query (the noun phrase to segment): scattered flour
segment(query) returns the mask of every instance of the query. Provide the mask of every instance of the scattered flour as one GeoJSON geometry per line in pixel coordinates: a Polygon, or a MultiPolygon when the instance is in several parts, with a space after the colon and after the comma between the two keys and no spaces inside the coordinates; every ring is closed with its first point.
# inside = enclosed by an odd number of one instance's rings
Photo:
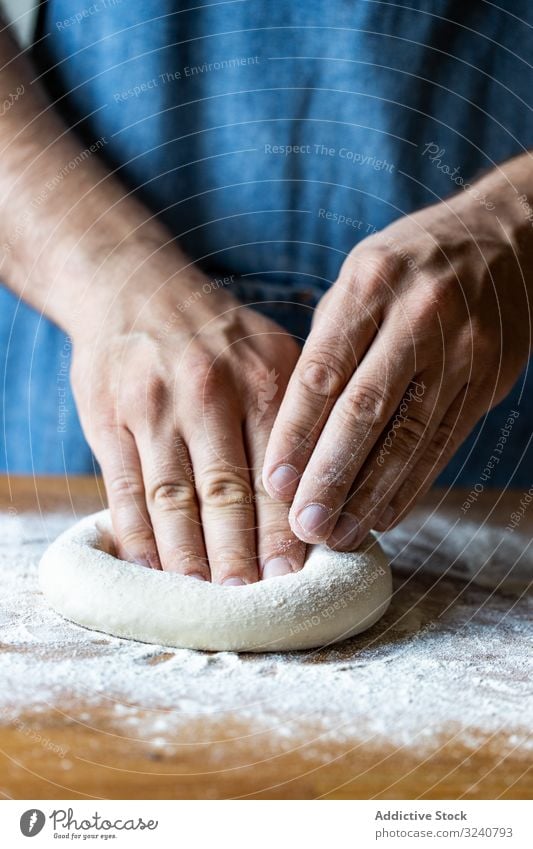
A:
{"type": "Polygon", "coordinates": [[[334,740],[369,740],[431,751],[443,731],[452,731],[464,745],[473,746],[498,732],[508,748],[532,746],[529,735],[533,724],[533,598],[532,594],[533,556],[529,538],[517,532],[504,538],[502,529],[478,526],[463,519],[455,526],[436,514],[422,522],[416,516],[382,539],[396,575],[395,595],[387,615],[369,631],[345,643],[324,650],[268,655],[194,652],[140,644],[89,631],[65,621],[49,609],[37,587],[37,562],[51,540],[77,519],[57,512],[44,518],[36,513],[0,516],[0,723],[16,722],[52,706],[67,712],[71,704],[86,706],[86,713],[76,713],[77,720],[90,722],[92,705],[106,706],[121,733],[163,749],[179,731],[203,719],[254,720],[256,727],[296,744],[309,728],[334,740]]]}

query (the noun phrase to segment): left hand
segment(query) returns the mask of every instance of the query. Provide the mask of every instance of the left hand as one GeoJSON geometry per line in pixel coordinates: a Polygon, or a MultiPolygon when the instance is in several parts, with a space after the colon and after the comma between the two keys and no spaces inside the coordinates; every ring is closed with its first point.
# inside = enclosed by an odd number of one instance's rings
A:
{"type": "Polygon", "coordinates": [[[294,534],[307,543],[326,542],[335,549],[354,550],[370,529],[385,530],[393,526],[428,488],[479,419],[509,393],[527,360],[530,343],[530,314],[526,284],[517,253],[516,234],[503,227],[501,218],[464,193],[460,198],[433,206],[396,222],[360,243],[345,260],[337,281],[320,302],[310,334],[288,386],[269,440],[264,467],[264,485],[272,497],[291,502],[290,521],[294,534]]]}

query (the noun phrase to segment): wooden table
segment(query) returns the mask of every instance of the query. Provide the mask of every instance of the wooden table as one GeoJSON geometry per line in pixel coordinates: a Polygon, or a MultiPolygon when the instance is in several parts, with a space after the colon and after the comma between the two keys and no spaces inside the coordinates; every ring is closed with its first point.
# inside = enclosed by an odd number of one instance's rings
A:
{"type": "MultiPolygon", "coordinates": [[[[22,712],[17,723],[0,724],[0,790],[6,798],[317,798],[531,798],[533,791],[531,752],[519,745],[510,750],[500,735],[489,735],[474,746],[459,738],[455,729],[449,729],[430,756],[411,747],[359,741],[354,731],[353,741],[332,741],[308,731],[308,739],[297,747],[281,748],[267,731],[239,721],[219,723],[216,717],[202,721],[200,729],[190,723],[170,751],[156,751],[144,741],[131,740],[128,745],[114,733],[108,705],[89,705],[80,702],[56,706],[26,720],[22,712]],[[69,769],[50,751],[54,745],[68,749],[69,769]],[[36,734],[48,742],[46,746],[35,744],[36,734]],[[32,734],[20,733],[31,723],[32,734]]],[[[22,515],[27,511],[51,512],[66,509],[79,516],[100,509],[105,499],[101,483],[90,479],[13,479],[0,481],[0,509],[22,515]]],[[[521,493],[487,491],[472,508],[469,514],[502,525],[518,503],[521,493]]],[[[446,592],[425,578],[423,598],[434,606],[447,603],[446,592]]],[[[439,506],[439,515],[455,515],[466,494],[456,491],[439,506]]],[[[434,490],[415,516],[413,527],[442,500],[442,493],[434,490]]],[[[533,505],[522,521],[521,532],[533,533],[533,505]]]]}

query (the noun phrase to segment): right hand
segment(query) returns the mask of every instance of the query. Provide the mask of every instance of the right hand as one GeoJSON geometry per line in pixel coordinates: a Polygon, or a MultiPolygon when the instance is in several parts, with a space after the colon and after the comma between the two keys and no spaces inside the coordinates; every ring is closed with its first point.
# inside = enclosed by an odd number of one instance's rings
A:
{"type": "Polygon", "coordinates": [[[235,300],[224,287],[214,285],[197,268],[179,269],[183,258],[171,247],[137,258],[128,253],[105,261],[93,292],[108,291],[104,306],[93,299],[92,315],[85,315],[72,331],[74,346],[72,383],[82,425],[104,476],[116,539],[117,555],[125,560],[235,586],[303,567],[306,546],[289,529],[287,504],[273,501],[262,487],[261,470],[270,431],[299,352],[296,342],[281,327],[235,300]]]}

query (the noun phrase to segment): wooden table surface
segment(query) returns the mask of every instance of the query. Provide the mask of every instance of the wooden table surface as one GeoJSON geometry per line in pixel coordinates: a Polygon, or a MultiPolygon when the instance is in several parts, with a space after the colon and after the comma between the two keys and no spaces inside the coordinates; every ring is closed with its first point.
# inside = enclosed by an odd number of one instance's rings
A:
{"type": "MultiPolygon", "coordinates": [[[[472,746],[459,739],[453,728],[439,740],[439,747],[429,756],[414,747],[344,741],[325,741],[310,733],[309,742],[289,750],[277,746],[267,731],[259,730],[251,724],[225,720],[222,728],[215,717],[202,720],[202,728],[189,724],[171,751],[155,751],[143,741],[126,741],[114,733],[107,704],[96,706],[77,701],[53,706],[30,720],[33,734],[20,733],[23,714],[17,724],[0,724],[0,791],[5,798],[317,798],[531,798],[533,787],[531,753],[518,746],[511,751],[502,747],[503,738],[496,734],[472,746]],[[51,750],[55,745],[69,750],[69,770],[51,750]],[[50,743],[46,746],[35,744],[36,733],[50,743]]],[[[58,479],[12,479],[0,481],[0,510],[23,514],[27,511],[49,512],[71,510],[73,518],[100,509],[104,502],[103,486],[96,480],[80,478],[58,479]]],[[[515,510],[520,493],[486,491],[473,508],[471,514],[493,522],[515,510]]],[[[455,491],[439,508],[440,512],[456,511],[465,494],[455,491]]],[[[434,490],[417,513],[419,517],[440,502],[443,494],[434,490]]],[[[533,535],[533,505],[521,527],[533,535]]]]}

